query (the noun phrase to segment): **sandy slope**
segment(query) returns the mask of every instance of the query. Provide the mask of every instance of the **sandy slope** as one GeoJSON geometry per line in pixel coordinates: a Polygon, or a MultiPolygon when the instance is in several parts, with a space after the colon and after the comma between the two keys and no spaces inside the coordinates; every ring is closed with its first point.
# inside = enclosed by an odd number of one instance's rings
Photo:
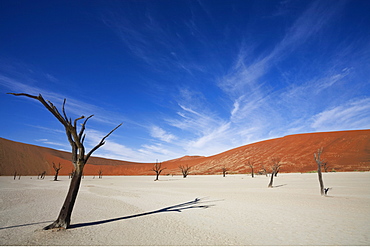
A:
{"type": "MultiPolygon", "coordinates": [[[[246,174],[251,172],[251,168],[247,165],[247,161],[254,163],[254,171],[258,172],[263,167],[270,171],[273,157],[281,159],[282,166],[280,171],[285,173],[294,172],[306,172],[317,170],[317,166],[312,155],[321,147],[325,148],[322,157],[328,163],[329,171],[370,171],[370,130],[355,130],[349,131],[326,132],[291,135],[279,138],[259,142],[232,149],[219,154],[207,157],[195,156],[188,156],[163,162],[163,167],[167,167],[162,174],[181,174],[180,165],[188,165],[192,167],[191,173],[199,175],[213,175],[222,173],[222,168],[226,167],[230,173],[246,174]]],[[[54,174],[53,163],[61,165],[60,175],[68,175],[73,169],[70,153],[55,150],[12,141],[0,138],[0,175],[12,176],[15,172],[23,176],[40,174],[44,171],[49,175],[54,174]]],[[[95,157],[91,157],[84,169],[85,175],[98,175],[100,169],[106,175],[153,175],[153,163],[140,163],[107,159],[95,157]]],[[[155,156],[152,161],[155,162],[155,156]]]]}
{"type": "Polygon", "coordinates": [[[264,176],[252,177],[244,175],[231,175],[224,178],[220,176],[190,176],[186,179],[176,176],[162,176],[160,181],[153,182],[155,176],[105,177],[97,180],[87,176],[83,181],[72,219],[72,229],[56,232],[38,230],[56,218],[63,201],[69,182],[68,177],[61,177],[61,181],[53,182],[51,176],[43,180],[27,177],[15,180],[11,177],[0,177],[0,244],[5,245],[370,245],[370,172],[355,172],[351,173],[324,173],[324,185],[333,188],[327,197],[320,197],[319,192],[317,174],[280,174],[275,180],[275,188],[267,189],[268,179],[264,176]]]}

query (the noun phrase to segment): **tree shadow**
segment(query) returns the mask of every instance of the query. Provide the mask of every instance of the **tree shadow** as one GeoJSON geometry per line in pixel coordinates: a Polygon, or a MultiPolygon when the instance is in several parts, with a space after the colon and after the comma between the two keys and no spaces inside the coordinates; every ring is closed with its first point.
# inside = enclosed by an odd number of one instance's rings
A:
{"type": "Polygon", "coordinates": [[[282,187],[282,186],[286,186],[288,184],[280,184],[282,185],[277,185],[273,186],[273,188],[282,187]]]}
{"type": "Polygon", "coordinates": [[[167,207],[157,210],[138,214],[120,217],[103,220],[90,222],[85,223],[71,224],[68,229],[80,228],[81,227],[97,225],[113,222],[128,219],[144,216],[158,213],[171,212],[182,212],[183,210],[199,208],[207,209],[208,208],[216,205],[212,204],[200,205],[201,204],[213,202],[215,201],[201,201],[204,199],[197,198],[191,201],[167,207]]]}
{"type": "Polygon", "coordinates": [[[44,221],[42,222],[38,222],[23,224],[11,226],[4,227],[0,227],[0,230],[9,229],[14,228],[27,226],[41,224],[46,223],[50,223],[54,221],[44,221]]]}

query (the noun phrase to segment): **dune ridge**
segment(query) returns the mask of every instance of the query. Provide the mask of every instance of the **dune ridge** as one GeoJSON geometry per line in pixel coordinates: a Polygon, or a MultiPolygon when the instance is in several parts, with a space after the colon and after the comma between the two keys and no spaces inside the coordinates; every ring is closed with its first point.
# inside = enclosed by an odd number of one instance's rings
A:
{"type": "MultiPolygon", "coordinates": [[[[350,131],[324,132],[291,135],[279,138],[253,143],[229,150],[222,153],[207,157],[201,156],[187,156],[163,162],[163,166],[167,168],[162,175],[177,175],[181,173],[179,165],[191,165],[191,173],[199,175],[210,174],[222,174],[222,168],[226,167],[229,173],[251,173],[251,168],[246,164],[248,160],[254,163],[254,172],[259,172],[264,166],[269,172],[272,157],[281,159],[281,172],[287,173],[296,172],[309,172],[317,169],[312,155],[320,146],[324,148],[323,158],[328,162],[329,171],[370,171],[370,130],[354,130],[350,131]]],[[[22,175],[36,175],[46,171],[47,176],[54,174],[52,163],[63,165],[59,175],[67,175],[72,171],[71,154],[67,152],[22,143],[0,138],[0,175],[12,175],[16,172],[22,175]]],[[[101,169],[104,175],[153,175],[152,167],[154,163],[139,163],[95,157],[91,157],[85,168],[85,175],[97,175],[101,169]]]]}

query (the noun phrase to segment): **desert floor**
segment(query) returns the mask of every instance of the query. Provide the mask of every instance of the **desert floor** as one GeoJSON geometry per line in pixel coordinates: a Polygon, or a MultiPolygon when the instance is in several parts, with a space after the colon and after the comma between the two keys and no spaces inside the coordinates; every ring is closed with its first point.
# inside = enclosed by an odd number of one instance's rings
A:
{"type": "Polygon", "coordinates": [[[73,213],[71,229],[63,231],[44,231],[40,229],[56,219],[68,188],[70,179],[64,176],[55,182],[51,176],[39,181],[36,177],[23,177],[19,180],[12,177],[0,177],[0,245],[7,245],[370,245],[370,172],[353,172],[349,173],[323,173],[324,185],[331,188],[327,196],[320,196],[317,174],[280,174],[274,180],[275,188],[266,188],[270,178],[259,176],[253,178],[249,175],[228,175],[224,178],[220,175],[194,176],[190,174],[188,178],[184,179],[178,176],[161,176],[159,181],[154,181],[154,176],[106,176],[100,179],[87,176],[83,180],[73,213]]]}

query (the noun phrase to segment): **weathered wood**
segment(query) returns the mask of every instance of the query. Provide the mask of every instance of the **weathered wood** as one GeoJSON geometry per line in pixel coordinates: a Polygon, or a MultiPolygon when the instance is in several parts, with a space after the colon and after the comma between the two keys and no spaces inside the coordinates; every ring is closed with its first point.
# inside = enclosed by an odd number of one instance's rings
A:
{"type": "Polygon", "coordinates": [[[122,123],[109,132],[106,136],[104,136],[98,144],[90,150],[86,156],[85,153],[85,148],[83,144],[85,137],[84,130],[85,132],[85,126],[87,122],[93,115],[88,117],[82,116],[75,119],[72,123],[72,119],[67,116],[65,109],[66,99],[63,100],[62,111],[63,115],[61,115],[57,108],[49,101],[45,101],[41,94],[37,96],[23,93],[8,93],[17,96],[24,96],[35,99],[41,102],[57,119],[64,126],[66,134],[72,150],[72,162],[74,166],[73,174],[71,174],[72,178],[67,195],[57,220],[50,225],[45,227],[44,229],[64,228],[68,228],[70,224],[70,219],[75,202],[79,189],[84,167],[93,152],[105,144],[105,139],[110,135],[118,128],[122,125],[122,123]],[[80,131],[78,131],[77,122],[83,119],[85,119],[81,126],[80,131]]]}
{"type": "Polygon", "coordinates": [[[317,153],[314,153],[314,158],[318,166],[318,178],[320,186],[320,191],[321,195],[323,195],[325,194],[324,187],[324,183],[323,183],[321,167],[322,167],[323,160],[321,160],[321,157],[320,157],[323,151],[323,148],[319,148],[321,149],[318,149],[317,153]]]}
{"type": "Polygon", "coordinates": [[[276,157],[272,158],[272,160],[273,164],[271,168],[272,172],[271,173],[270,183],[268,184],[268,188],[272,188],[273,186],[273,177],[276,177],[278,172],[279,172],[279,170],[281,166],[281,159],[276,157]]]}
{"type": "Polygon", "coordinates": [[[158,160],[156,160],[156,162],[153,167],[152,170],[156,173],[156,177],[155,181],[159,180],[159,176],[164,169],[165,169],[167,168],[162,168],[162,163],[158,163],[158,160]]]}
{"type": "Polygon", "coordinates": [[[181,171],[184,179],[185,178],[188,176],[189,172],[189,171],[191,168],[190,166],[186,165],[187,166],[181,165],[178,167],[182,170],[181,171]]]}
{"type": "Polygon", "coordinates": [[[53,163],[53,167],[55,171],[54,181],[57,181],[58,176],[60,168],[61,169],[62,168],[60,162],[57,168],[54,162],[53,163]]]}

